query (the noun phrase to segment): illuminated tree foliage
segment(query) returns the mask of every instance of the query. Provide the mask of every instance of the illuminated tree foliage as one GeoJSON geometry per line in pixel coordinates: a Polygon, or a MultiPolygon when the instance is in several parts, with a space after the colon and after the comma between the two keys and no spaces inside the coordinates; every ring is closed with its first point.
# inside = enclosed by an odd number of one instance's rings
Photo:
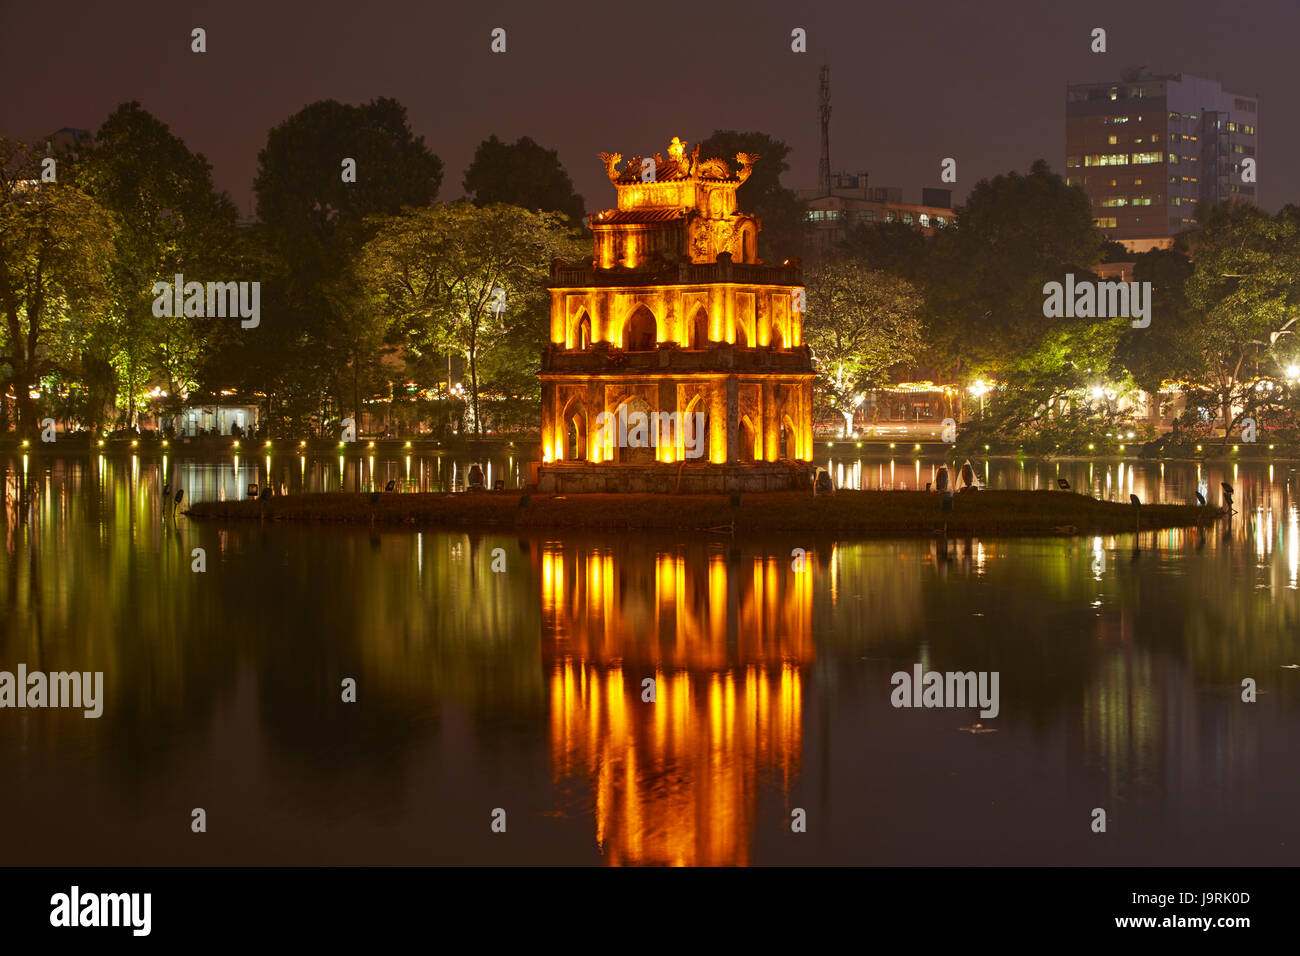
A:
{"type": "Polygon", "coordinates": [[[531,355],[526,368],[535,369],[549,301],[545,290],[552,258],[575,254],[575,245],[561,216],[554,213],[535,213],[515,206],[497,205],[479,208],[467,201],[414,209],[377,222],[375,238],[366,246],[357,272],[362,286],[372,298],[378,311],[402,330],[411,348],[421,352],[452,352],[465,356],[470,383],[470,404],[476,433],[483,434],[483,370],[503,367],[494,361],[501,351],[510,350],[518,363],[526,359],[512,350],[524,344],[531,355]]]}
{"type": "Polygon", "coordinates": [[[0,360],[4,385],[15,392],[21,433],[33,437],[39,429],[37,405],[31,395],[45,376],[66,369],[76,352],[72,346],[87,333],[87,317],[106,307],[111,297],[110,269],[117,229],[112,216],[81,190],[66,182],[41,182],[38,157],[22,145],[0,139],[0,274],[0,309],[4,309],[0,360]]]}
{"type": "Polygon", "coordinates": [[[848,259],[834,259],[821,266],[807,278],[807,313],[804,320],[804,337],[818,366],[817,394],[845,418],[846,434],[852,430],[852,415],[865,391],[887,383],[889,371],[912,360],[921,346],[920,296],[916,288],[901,278],[863,268],[848,259]]]}

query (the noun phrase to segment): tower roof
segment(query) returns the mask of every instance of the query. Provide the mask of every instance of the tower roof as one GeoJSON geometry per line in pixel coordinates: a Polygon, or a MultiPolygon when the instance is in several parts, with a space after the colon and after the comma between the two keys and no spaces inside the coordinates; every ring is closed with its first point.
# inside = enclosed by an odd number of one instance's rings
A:
{"type": "Polygon", "coordinates": [[[643,185],[648,182],[662,183],[691,181],[741,184],[750,176],[753,164],[760,157],[750,154],[741,153],[736,156],[738,167],[734,175],[725,160],[717,159],[700,159],[698,144],[690,154],[686,154],[686,143],[674,136],[669,145],[667,158],[658,153],[651,157],[633,157],[621,171],[617,167],[622,161],[622,154],[599,153],[599,157],[604,164],[610,181],[617,186],[643,185]],[[653,180],[644,175],[646,159],[652,159],[654,163],[653,180]]]}

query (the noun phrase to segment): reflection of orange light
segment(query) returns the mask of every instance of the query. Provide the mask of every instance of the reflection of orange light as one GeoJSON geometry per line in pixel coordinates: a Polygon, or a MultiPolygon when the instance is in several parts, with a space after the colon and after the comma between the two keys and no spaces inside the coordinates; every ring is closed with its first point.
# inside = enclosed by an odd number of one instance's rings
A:
{"type": "Polygon", "coordinates": [[[551,675],[551,749],[557,778],[582,775],[592,780],[596,836],[608,863],[619,864],[731,865],[747,863],[755,813],[755,793],[760,773],[773,772],[787,784],[798,769],[802,726],[802,675],[794,664],[710,674],[706,682],[693,681],[689,672],[654,672],[657,686],[656,704],[642,702],[640,678],[621,669],[602,669],[568,658],[557,664],[551,675]]]}
{"type": "Polygon", "coordinates": [[[802,668],[811,663],[811,573],[794,573],[788,559],[758,554],[738,562],[701,545],[698,553],[661,553],[630,562],[622,549],[569,550],[556,544],[541,549],[543,652],[550,675],[552,757],[557,778],[580,777],[591,782],[596,839],[609,862],[679,865],[727,865],[748,863],[759,776],[771,776],[788,786],[799,766],[802,737],[802,668]],[[644,679],[656,679],[656,702],[642,701],[644,679]]]}

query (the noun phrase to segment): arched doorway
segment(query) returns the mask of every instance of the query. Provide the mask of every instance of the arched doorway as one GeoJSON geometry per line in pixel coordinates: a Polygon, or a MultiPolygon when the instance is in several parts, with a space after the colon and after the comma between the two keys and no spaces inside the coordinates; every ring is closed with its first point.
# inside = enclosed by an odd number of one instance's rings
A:
{"type": "Polygon", "coordinates": [[[615,459],[618,463],[631,464],[647,464],[657,461],[656,449],[651,443],[651,418],[653,411],[649,403],[639,397],[631,397],[613,410],[613,418],[610,424],[615,446],[615,459]],[[626,416],[626,436],[620,434],[620,422],[626,416]]]}
{"type": "Polygon", "coordinates": [[[756,437],[755,430],[748,416],[742,416],[739,423],[738,459],[743,462],[752,462],[757,460],[756,437]]]}
{"type": "Polygon", "coordinates": [[[580,415],[576,415],[568,421],[567,440],[566,444],[567,460],[577,461],[586,460],[586,433],[585,422],[580,415]]]}
{"type": "Polygon", "coordinates": [[[703,306],[698,306],[693,315],[689,328],[689,348],[698,350],[708,348],[708,318],[707,313],[703,306]]]}
{"type": "Polygon", "coordinates": [[[792,460],[796,459],[798,454],[798,435],[793,421],[788,414],[782,417],[780,432],[780,441],[779,458],[792,460]]]}
{"type": "Polygon", "coordinates": [[[562,418],[564,440],[562,456],[564,460],[577,461],[587,460],[587,419],[585,408],[579,399],[574,399],[566,406],[562,418]]]}
{"type": "Polygon", "coordinates": [[[688,462],[706,462],[710,460],[710,432],[711,420],[704,398],[697,394],[687,405],[679,431],[683,459],[688,462]]]}
{"type": "Polygon", "coordinates": [[[575,349],[584,351],[589,349],[592,342],[591,323],[589,315],[584,312],[576,326],[575,335],[575,349]]]}
{"type": "Polygon", "coordinates": [[[628,319],[625,326],[624,347],[627,351],[651,351],[655,349],[657,337],[657,323],[653,314],[642,304],[633,313],[628,319]]]}

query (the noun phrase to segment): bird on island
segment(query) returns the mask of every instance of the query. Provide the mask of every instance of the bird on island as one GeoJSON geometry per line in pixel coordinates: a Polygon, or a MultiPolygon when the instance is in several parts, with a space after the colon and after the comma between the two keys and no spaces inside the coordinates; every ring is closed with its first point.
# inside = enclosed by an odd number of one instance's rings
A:
{"type": "Polygon", "coordinates": [[[1203,494],[1198,491],[1195,496],[1199,506],[1206,506],[1206,500],[1203,494]]]}
{"type": "Polygon", "coordinates": [[[1141,503],[1139,497],[1135,494],[1130,493],[1130,499],[1131,503],[1136,507],[1140,507],[1141,503]]]}
{"type": "Polygon", "coordinates": [[[1058,478],[1057,480],[1058,488],[1063,491],[1071,491],[1071,486],[1067,479],[1063,478],[1058,478]]]}

